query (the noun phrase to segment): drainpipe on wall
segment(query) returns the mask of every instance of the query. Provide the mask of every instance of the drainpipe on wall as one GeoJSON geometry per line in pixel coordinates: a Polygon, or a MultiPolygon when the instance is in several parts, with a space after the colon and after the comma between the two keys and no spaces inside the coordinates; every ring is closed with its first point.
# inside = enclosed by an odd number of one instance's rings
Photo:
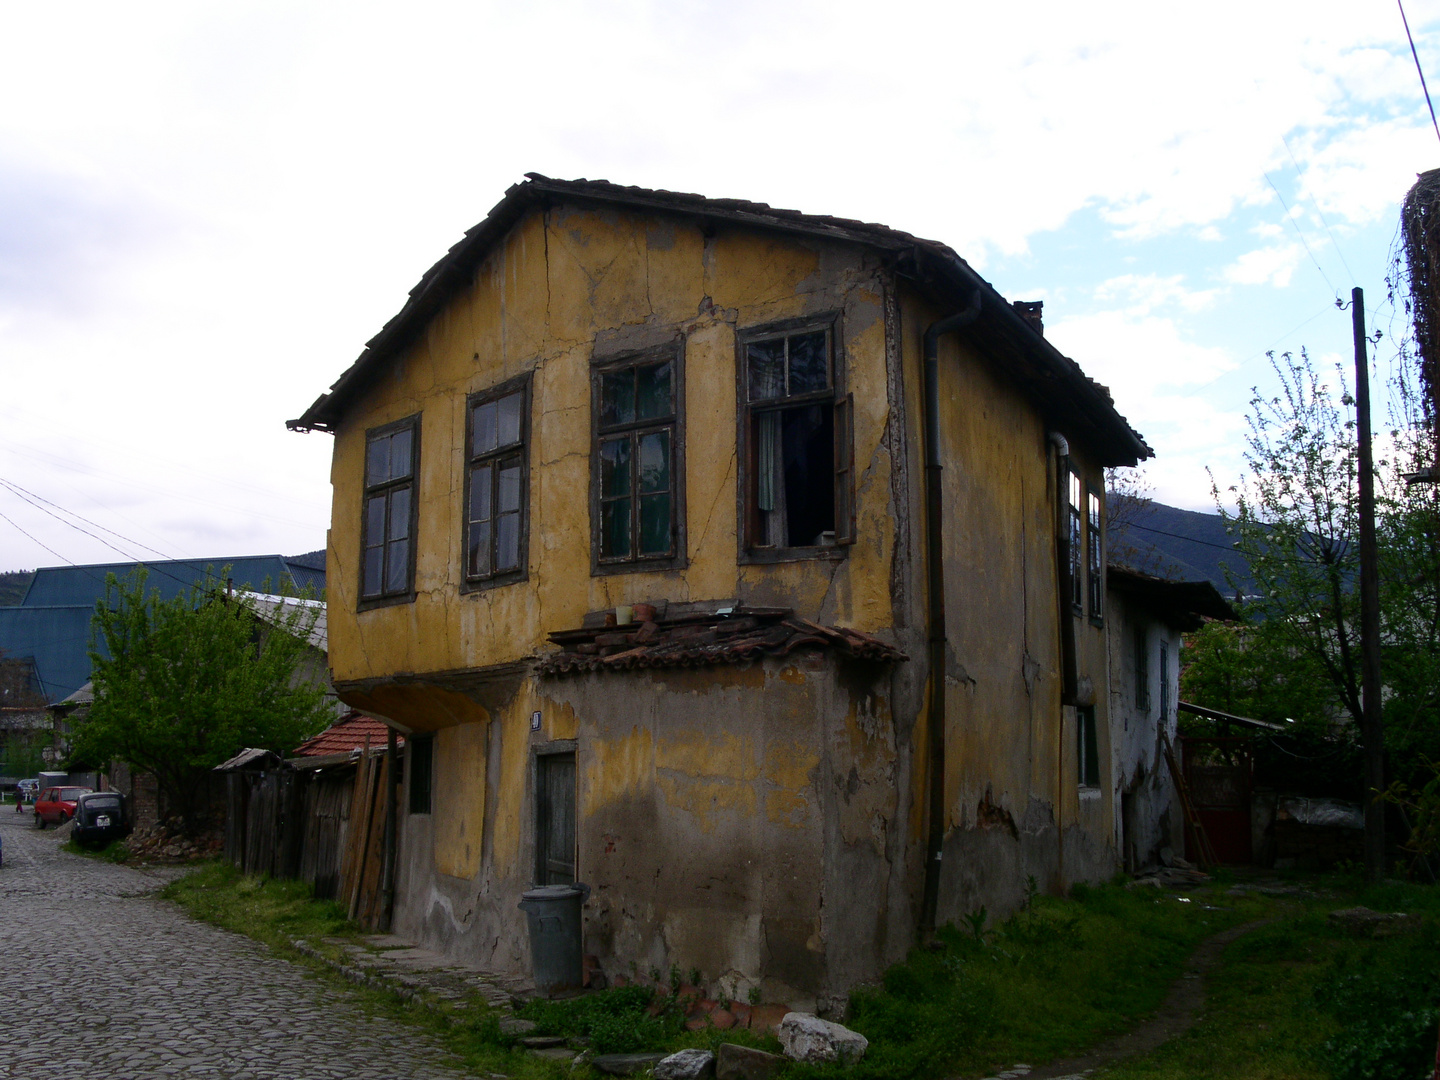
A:
{"type": "Polygon", "coordinates": [[[922,937],[933,936],[936,922],[945,821],[945,764],[946,667],[947,643],[943,559],[942,494],[938,360],[938,338],[963,328],[979,317],[982,300],[978,287],[964,310],[932,323],[923,336],[924,376],[923,380],[925,465],[926,555],[928,606],[928,656],[929,692],[927,715],[929,770],[928,785],[928,833],[920,927],[922,937]]]}

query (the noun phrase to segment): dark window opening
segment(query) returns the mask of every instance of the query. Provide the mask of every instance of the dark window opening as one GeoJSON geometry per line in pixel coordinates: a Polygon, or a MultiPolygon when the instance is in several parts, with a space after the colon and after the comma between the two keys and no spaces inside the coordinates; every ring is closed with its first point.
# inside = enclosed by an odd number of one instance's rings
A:
{"type": "Polygon", "coordinates": [[[576,822],[575,809],[576,762],[574,753],[557,753],[537,756],[537,814],[536,819],[537,885],[569,884],[575,881],[576,822]]]}
{"type": "Polygon", "coordinates": [[[413,485],[418,449],[418,419],[412,418],[368,434],[366,450],[364,510],[362,524],[361,600],[371,600],[409,594],[413,579],[413,538],[415,514],[413,485]]]}
{"type": "Polygon", "coordinates": [[[407,752],[410,756],[409,814],[427,814],[431,813],[434,736],[413,736],[406,739],[407,752]]]}
{"type": "Polygon", "coordinates": [[[1088,528],[1088,554],[1090,618],[1097,622],[1103,620],[1104,589],[1103,562],[1103,537],[1101,519],[1102,514],[1100,497],[1094,490],[1087,492],[1088,528]]]}
{"type": "Polygon", "coordinates": [[[1161,641],[1159,651],[1160,709],[1160,723],[1162,728],[1168,723],[1171,706],[1171,699],[1169,673],[1169,650],[1167,642],[1161,641]]]}
{"type": "Polygon", "coordinates": [[[680,557],[680,484],[683,456],[678,420],[678,364],[673,357],[657,360],[652,357],[610,365],[597,373],[595,392],[596,437],[595,452],[595,545],[597,565],[640,564],[680,557]]]}
{"type": "Polygon", "coordinates": [[[528,433],[528,382],[522,381],[470,398],[467,437],[469,467],[465,549],[467,584],[507,583],[524,577],[528,551],[528,463],[526,449],[528,433]]]}
{"type": "Polygon", "coordinates": [[[836,395],[831,331],[827,328],[748,341],[743,348],[744,439],[746,470],[746,546],[751,549],[824,548],[853,541],[851,400],[836,395]]]}
{"type": "Polygon", "coordinates": [[[1094,706],[1079,706],[1077,710],[1077,773],[1080,785],[1084,787],[1098,787],[1100,783],[1100,773],[1095,710],[1094,706]]]}

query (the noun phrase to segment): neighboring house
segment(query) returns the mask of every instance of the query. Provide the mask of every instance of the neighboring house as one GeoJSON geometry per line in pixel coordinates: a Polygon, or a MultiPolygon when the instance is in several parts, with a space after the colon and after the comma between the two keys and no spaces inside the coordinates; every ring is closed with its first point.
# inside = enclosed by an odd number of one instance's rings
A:
{"type": "Polygon", "coordinates": [[[1113,789],[1115,842],[1124,869],[1131,872],[1159,862],[1161,849],[1168,847],[1177,855],[1185,851],[1184,819],[1175,784],[1163,752],[1167,740],[1178,761],[1177,725],[1179,698],[1180,652],[1184,633],[1199,629],[1205,619],[1235,620],[1236,614],[1210,581],[1173,581],[1112,564],[1107,568],[1110,650],[1110,783],[1113,789]]]}
{"type": "Polygon", "coordinates": [[[250,556],[178,561],[158,560],[145,563],[122,563],[40,568],[36,571],[19,606],[0,606],[0,655],[30,661],[44,700],[56,704],[90,680],[91,666],[89,655],[91,620],[97,602],[104,599],[108,573],[123,579],[142,564],[148,569],[147,586],[168,599],[194,585],[202,585],[228,569],[226,576],[237,586],[260,587],[268,581],[271,588],[299,591],[308,587],[321,594],[325,586],[325,568],[310,557],[250,556]]]}
{"type": "Polygon", "coordinates": [[[1150,456],[1103,389],[1043,338],[1038,304],[1011,305],[946,246],[883,227],[743,202],[531,175],[433,267],[352,367],[291,426],[335,435],[328,586],[331,672],[342,700],[401,729],[409,739],[394,918],[396,932],[494,969],[528,968],[520,892],[536,883],[588,882],[584,946],[610,973],[696,968],[731,994],[827,1006],[901,956],[928,924],[1014,909],[1033,874],[1046,890],[1110,876],[1116,867],[1104,583],[1103,470],[1150,456]],[[1094,744],[1098,775],[1076,753],[1094,744]]]}
{"type": "MultiPolygon", "coordinates": [[[[324,731],[303,742],[294,752],[295,758],[328,756],[339,754],[349,754],[366,749],[376,750],[386,746],[390,728],[382,722],[353,710],[347,710],[340,720],[324,731]]],[[[403,747],[405,740],[399,739],[397,745],[403,747]]]]}

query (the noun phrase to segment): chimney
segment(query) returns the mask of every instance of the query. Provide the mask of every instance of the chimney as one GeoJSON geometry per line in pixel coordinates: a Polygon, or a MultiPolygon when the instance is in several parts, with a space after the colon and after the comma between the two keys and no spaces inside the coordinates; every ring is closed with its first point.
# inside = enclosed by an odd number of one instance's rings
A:
{"type": "Polygon", "coordinates": [[[1043,301],[1013,301],[1013,308],[1029,323],[1037,333],[1043,336],[1043,321],[1042,317],[1043,301]]]}

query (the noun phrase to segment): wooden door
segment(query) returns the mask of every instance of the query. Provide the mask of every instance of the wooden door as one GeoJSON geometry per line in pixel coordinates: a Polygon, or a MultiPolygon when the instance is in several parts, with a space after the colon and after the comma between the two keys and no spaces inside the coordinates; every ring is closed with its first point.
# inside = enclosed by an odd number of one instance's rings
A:
{"type": "Polygon", "coordinates": [[[576,820],[576,766],[574,753],[540,755],[537,759],[537,885],[569,884],[575,882],[576,820]]]}

